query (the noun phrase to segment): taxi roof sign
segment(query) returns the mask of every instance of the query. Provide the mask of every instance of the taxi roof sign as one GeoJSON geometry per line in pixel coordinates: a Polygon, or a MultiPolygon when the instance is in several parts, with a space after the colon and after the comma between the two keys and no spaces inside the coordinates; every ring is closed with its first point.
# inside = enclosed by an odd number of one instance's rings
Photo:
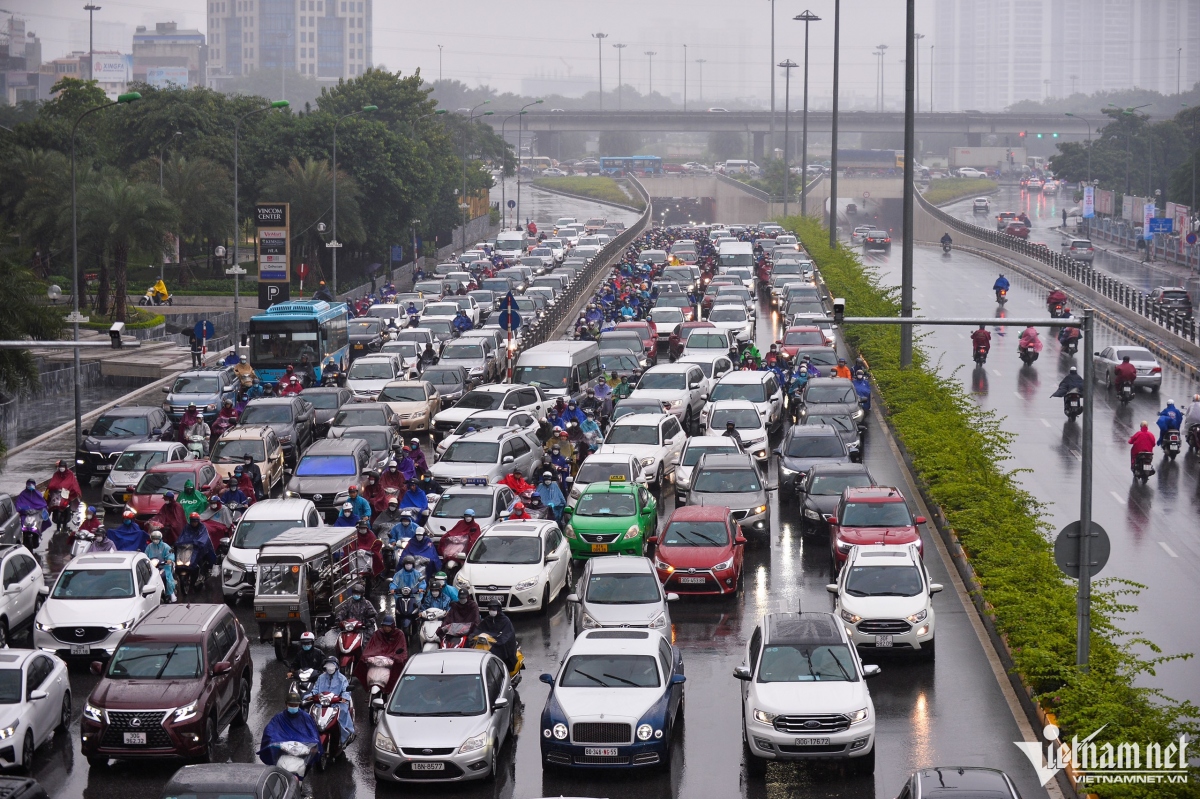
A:
{"type": "Polygon", "coordinates": [[[489,484],[486,477],[460,477],[460,485],[465,486],[469,485],[474,486],[485,486],[489,484]]]}
{"type": "Polygon", "coordinates": [[[625,475],[619,474],[615,475],[610,475],[608,479],[610,483],[621,483],[626,482],[628,478],[625,475]]]}

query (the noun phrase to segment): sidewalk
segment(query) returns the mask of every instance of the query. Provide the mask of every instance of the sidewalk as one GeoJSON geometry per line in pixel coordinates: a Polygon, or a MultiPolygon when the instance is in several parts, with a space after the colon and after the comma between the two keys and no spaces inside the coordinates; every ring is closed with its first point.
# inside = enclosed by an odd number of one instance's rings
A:
{"type": "MultiPolygon", "coordinates": [[[[1183,265],[1161,260],[1147,261],[1145,252],[1128,249],[1112,242],[1091,240],[1094,248],[1105,256],[1094,259],[1093,266],[1098,270],[1130,283],[1147,292],[1156,286],[1184,286],[1195,296],[1200,292],[1200,275],[1183,265]]],[[[1065,238],[1086,237],[1083,232],[1070,229],[1065,230],[1061,227],[1051,228],[1065,238]]]]}

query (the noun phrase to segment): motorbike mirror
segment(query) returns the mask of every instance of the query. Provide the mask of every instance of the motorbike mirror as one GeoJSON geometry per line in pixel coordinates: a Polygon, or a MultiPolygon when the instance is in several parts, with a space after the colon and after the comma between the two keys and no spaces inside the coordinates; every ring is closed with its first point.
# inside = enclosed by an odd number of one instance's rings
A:
{"type": "Polygon", "coordinates": [[[92,661],[89,666],[90,673],[96,676],[100,676],[102,673],[104,667],[104,663],[100,661],[92,661]]]}
{"type": "Polygon", "coordinates": [[[540,681],[549,685],[553,685],[554,681],[554,675],[547,673],[542,673],[539,677],[540,681]]]}
{"type": "Polygon", "coordinates": [[[232,663],[228,661],[220,661],[214,665],[212,672],[214,676],[226,674],[232,671],[232,663]]]}
{"type": "Polygon", "coordinates": [[[578,603],[580,600],[577,594],[572,593],[572,594],[567,595],[566,600],[569,603],[578,603]]]}
{"type": "Polygon", "coordinates": [[[494,710],[501,710],[509,705],[509,700],[505,697],[497,697],[494,701],[492,706],[494,710]]]}
{"type": "Polygon", "coordinates": [[[90,434],[90,428],[84,428],[81,430],[81,434],[85,436],[90,434]]]}

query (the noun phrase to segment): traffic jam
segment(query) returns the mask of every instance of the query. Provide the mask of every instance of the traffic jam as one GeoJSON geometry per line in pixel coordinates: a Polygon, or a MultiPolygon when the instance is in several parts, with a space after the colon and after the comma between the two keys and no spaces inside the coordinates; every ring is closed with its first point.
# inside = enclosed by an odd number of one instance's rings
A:
{"type": "Polygon", "coordinates": [[[517,737],[535,738],[542,771],[561,780],[555,794],[601,772],[666,771],[682,757],[689,660],[704,658],[685,629],[696,622],[717,637],[741,611],[740,663],[716,682],[731,711],[703,722],[722,727],[749,780],[763,780],[781,762],[874,784],[877,715],[869,682],[893,659],[930,671],[935,654],[937,584],[925,566],[920,517],[900,486],[879,484],[864,460],[871,399],[868,364],[841,355],[828,291],[802,244],[776,224],[648,228],[622,251],[608,244],[625,233],[619,224],[563,217],[547,231],[513,230],[415,276],[411,292],[390,286],[352,303],[300,299],[273,306],[250,321],[249,347],[176,378],[159,405],[115,406],[87,428],[74,464],[60,462],[45,492],[31,483],[19,500],[24,544],[0,550],[5,586],[4,642],[29,642],[0,656],[0,680],[13,689],[11,727],[0,730],[0,759],[33,772],[43,743],[75,724],[91,787],[134,778],[128,764],[169,764],[142,788],[170,795],[337,796],[338,769],[361,767],[379,785],[513,779],[517,737]],[[828,567],[825,604],[747,602],[777,566],[773,542],[785,527],[828,567]],[[574,281],[592,283],[555,335],[526,347],[522,334],[566,299],[574,281]],[[187,762],[228,763],[221,786],[190,783],[187,762]],[[274,766],[263,789],[236,765],[253,760],[274,766]],[[541,682],[544,704],[527,707],[520,694],[541,682]]]}

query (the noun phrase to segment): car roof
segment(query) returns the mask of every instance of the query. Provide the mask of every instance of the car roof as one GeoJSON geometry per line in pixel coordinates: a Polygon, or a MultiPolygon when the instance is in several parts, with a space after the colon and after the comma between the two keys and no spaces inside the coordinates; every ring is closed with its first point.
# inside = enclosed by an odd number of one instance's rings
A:
{"type": "Polygon", "coordinates": [[[552,527],[557,528],[557,523],[552,520],[512,520],[500,522],[492,526],[482,533],[482,536],[501,534],[518,537],[536,537],[540,535],[548,528],[552,527]]]}
{"type": "Polygon", "coordinates": [[[590,454],[584,462],[597,464],[609,462],[616,464],[625,464],[636,457],[627,453],[604,453],[599,452],[590,454]]]}
{"type": "Polygon", "coordinates": [[[494,440],[499,441],[505,438],[520,434],[515,430],[508,427],[497,427],[495,428],[490,428],[466,434],[459,440],[470,439],[474,441],[487,440],[494,440]]]}
{"type": "Polygon", "coordinates": [[[605,557],[595,558],[589,561],[587,565],[592,574],[655,574],[653,567],[649,558],[639,556],[615,555],[605,557]]]}
{"type": "Polygon", "coordinates": [[[702,455],[697,466],[701,464],[709,468],[757,468],[748,452],[730,452],[709,452],[702,455]]]}
{"type": "Polygon", "coordinates": [[[677,507],[668,519],[667,523],[678,521],[723,521],[730,517],[731,513],[729,507],[711,505],[707,506],[695,505],[677,507]]]}
{"type": "Polygon", "coordinates": [[[199,642],[212,626],[214,621],[223,613],[224,609],[221,605],[208,604],[175,603],[158,605],[143,617],[128,634],[126,640],[135,640],[139,638],[148,640],[177,639],[193,640],[199,642]]]}
{"type": "Polygon", "coordinates": [[[905,502],[903,495],[898,489],[888,486],[872,486],[870,487],[854,487],[844,489],[843,495],[844,499],[865,502],[876,502],[880,503],[895,502],[905,502]]]}
{"type": "Polygon", "coordinates": [[[485,650],[471,649],[447,649],[427,652],[418,652],[410,656],[404,670],[404,674],[478,674],[489,653],[485,650]]]}
{"type": "Polygon", "coordinates": [[[787,644],[799,644],[815,646],[838,644],[844,643],[842,629],[837,619],[830,612],[813,612],[791,612],[766,614],[764,628],[764,645],[787,644]]]}
{"type": "Polygon", "coordinates": [[[824,385],[839,386],[849,388],[853,388],[853,383],[851,379],[838,377],[815,377],[809,379],[805,387],[814,386],[820,386],[824,385]]]}
{"type": "Polygon", "coordinates": [[[702,444],[710,446],[717,444],[730,445],[730,449],[737,449],[736,444],[732,444],[730,437],[719,435],[701,435],[699,436],[689,436],[684,446],[689,446],[695,444],[702,444]]]}
{"type": "Polygon", "coordinates": [[[42,650],[28,649],[16,649],[6,648],[0,651],[0,670],[12,668],[19,668],[32,656],[42,650]]]}
{"type": "Polygon", "coordinates": [[[646,424],[659,424],[666,418],[667,414],[661,413],[654,414],[648,413],[635,413],[622,417],[614,422],[613,425],[646,424]]]}
{"type": "Polygon", "coordinates": [[[353,454],[360,446],[366,446],[365,441],[354,437],[344,438],[339,437],[332,439],[316,439],[303,454],[302,458],[310,455],[353,454]]]}
{"type": "Polygon", "coordinates": [[[154,473],[183,472],[191,472],[198,471],[198,467],[203,464],[211,464],[208,460],[192,459],[160,463],[151,467],[147,472],[154,473]]]}
{"type": "Polygon", "coordinates": [[[1003,796],[1013,796],[1011,781],[1002,770],[977,766],[960,766],[946,767],[921,768],[914,775],[921,786],[920,797],[959,796],[965,792],[982,791],[993,792],[1003,790],[1003,796]]]}
{"type": "Polygon", "coordinates": [[[247,404],[247,408],[263,405],[292,405],[294,397],[291,396],[287,397],[266,397],[256,398],[247,404]]]}
{"type": "Polygon", "coordinates": [[[662,635],[652,631],[636,629],[602,629],[598,630],[586,630],[577,637],[568,655],[587,654],[627,654],[652,656],[657,660],[660,642],[664,640],[662,635]]]}
{"type": "Polygon", "coordinates": [[[821,425],[792,425],[785,435],[793,437],[798,437],[802,436],[807,437],[836,436],[838,435],[837,431],[832,427],[823,424],[821,425]]]}
{"type": "Polygon", "coordinates": [[[753,370],[755,371],[736,371],[728,373],[720,378],[719,383],[725,383],[748,384],[764,382],[771,373],[770,372],[753,370]]]}
{"type": "Polygon", "coordinates": [[[636,483],[618,481],[600,480],[586,485],[583,490],[582,494],[598,494],[602,493],[623,494],[633,494],[636,483]]]}
{"type": "Polygon", "coordinates": [[[76,557],[69,563],[73,568],[84,569],[130,568],[138,556],[143,553],[138,552],[113,551],[109,552],[84,554],[76,557]]]}
{"type": "Polygon", "coordinates": [[[920,565],[920,556],[916,551],[916,544],[897,545],[893,544],[867,544],[854,547],[852,551],[854,559],[858,565],[882,566],[905,565],[920,565]]]}
{"type": "Polygon", "coordinates": [[[102,416],[147,416],[159,409],[154,406],[115,406],[102,413],[102,416]]]}
{"type": "Polygon", "coordinates": [[[858,463],[845,463],[821,462],[813,465],[808,471],[820,476],[833,475],[850,475],[863,474],[870,475],[870,471],[866,464],[858,463]]]}
{"type": "Polygon", "coordinates": [[[124,452],[129,452],[150,451],[148,452],[168,451],[178,446],[183,445],[176,441],[168,441],[156,440],[152,441],[140,442],[131,444],[125,448],[124,452]]]}
{"type": "Polygon", "coordinates": [[[221,436],[221,440],[265,438],[267,434],[271,429],[269,425],[263,424],[252,424],[248,425],[235,425],[227,429],[221,436]]]}
{"type": "Polygon", "coordinates": [[[693,365],[687,362],[681,363],[677,362],[675,363],[667,363],[656,365],[647,370],[643,373],[643,377],[648,374],[666,374],[685,373],[691,369],[693,365]]]}
{"type": "Polygon", "coordinates": [[[486,384],[477,386],[472,391],[491,393],[507,393],[508,391],[528,387],[523,384],[486,384]]]}
{"type": "Polygon", "coordinates": [[[270,772],[289,774],[280,768],[256,763],[230,763],[192,764],[183,766],[172,776],[167,786],[166,795],[189,792],[225,792],[244,793],[248,783],[252,783],[257,787],[270,772]]]}
{"type": "Polygon", "coordinates": [[[295,519],[302,518],[304,514],[312,505],[311,501],[297,498],[263,499],[249,506],[243,514],[242,519],[246,520],[267,519],[295,519]]]}
{"type": "MultiPolygon", "coordinates": [[[[384,388],[414,386],[420,386],[426,381],[418,380],[393,380],[385,384],[384,388]]],[[[355,405],[362,404],[383,404],[381,403],[355,403],[355,405]]],[[[362,360],[361,356],[358,360],[362,360]]]]}

